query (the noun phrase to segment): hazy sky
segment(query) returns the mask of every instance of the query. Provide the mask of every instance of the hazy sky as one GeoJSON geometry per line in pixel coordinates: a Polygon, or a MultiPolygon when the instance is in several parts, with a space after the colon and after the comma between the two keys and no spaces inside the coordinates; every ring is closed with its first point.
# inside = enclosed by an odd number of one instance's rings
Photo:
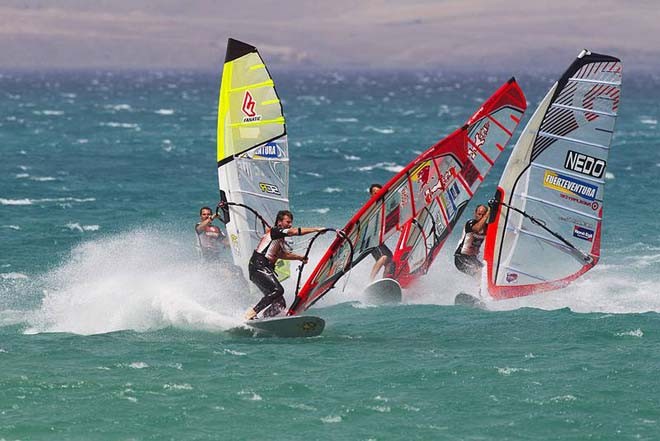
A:
{"type": "Polygon", "coordinates": [[[655,70],[660,67],[660,0],[322,0],[49,0],[0,0],[0,69],[27,68],[154,68],[217,69],[223,61],[227,37],[232,37],[257,46],[269,65],[302,66],[308,68],[410,68],[527,70],[547,66],[565,66],[584,48],[621,57],[627,70],[655,70]]]}

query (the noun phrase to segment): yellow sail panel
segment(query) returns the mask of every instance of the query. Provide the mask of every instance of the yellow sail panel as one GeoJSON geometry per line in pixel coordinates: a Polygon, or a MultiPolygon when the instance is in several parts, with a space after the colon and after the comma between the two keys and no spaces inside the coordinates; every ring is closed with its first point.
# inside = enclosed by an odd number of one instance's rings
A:
{"type": "Polygon", "coordinates": [[[278,137],[285,133],[285,123],[279,98],[275,90],[273,81],[256,49],[235,59],[230,59],[225,62],[219,96],[217,139],[217,162],[229,161],[234,157],[258,145],[278,137]]]}

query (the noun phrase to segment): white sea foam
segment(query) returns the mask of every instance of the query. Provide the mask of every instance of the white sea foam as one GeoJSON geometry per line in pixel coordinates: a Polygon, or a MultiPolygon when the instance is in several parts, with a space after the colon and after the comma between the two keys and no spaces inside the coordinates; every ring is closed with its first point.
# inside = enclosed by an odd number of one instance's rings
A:
{"type": "MultiPolygon", "coordinates": [[[[657,294],[657,275],[660,268],[660,248],[641,244],[632,244],[619,251],[623,257],[616,258],[610,255],[612,250],[603,250],[604,257],[601,262],[566,288],[513,299],[496,301],[486,297],[487,309],[497,311],[512,310],[528,307],[549,310],[554,310],[567,307],[577,313],[623,313],[660,312],[660,298],[657,294]]],[[[438,271],[431,270],[427,275],[421,278],[412,290],[404,290],[404,299],[407,303],[453,305],[456,293],[465,292],[477,295],[480,289],[478,280],[454,270],[438,271]]],[[[453,247],[460,239],[460,229],[456,227],[431,268],[454,268],[453,247]]],[[[359,271],[368,273],[369,268],[359,271]]]]}
{"type": "Polygon", "coordinates": [[[361,172],[374,170],[375,169],[382,169],[393,173],[397,173],[405,167],[399,165],[395,163],[387,162],[381,162],[376,164],[359,167],[358,166],[356,170],[361,172]]]}
{"type": "Polygon", "coordinates": [[[68,228],[72,231],[77,231],[81,232],[90,231],[97,231],[101,228],[100,227],[99,225],[81,225],[78,223],[70,223],[65,226],[68,228]]]}
{"type": "Polygon", "coordinates": [[[334,187],[326,187],[323,191],[323,192],[328,193],[335,193],[344,191],[340,188],[334,187]]]}
{"type": "Polygon", "coordinates": [[[101,122],[100,125],[115,128],[120,128],[133,129],[137,131],[141,131],[140,125],[136,123],[129,123],[109,122],[101,122]]]}
{"type": "Polygon", "coordinates": [[[362,130],[366,131],[370,131],[382,134],[392,134],[396,131],[395,130],[389,127],[385,128],[379,128],[371,126],[367,126],[362,130]]]}
{"type": "Polygon", "coordinates": [[[54,198],[32,199],[8,199],[0,198],[0,205],[29,205],[46,203],[51,202],[55,202],[59,203],[66,202],[93,202],[97,200],[94,198],[83,198],[66,197],[62,198],[54,198]]]}
{"type": "Polygon", "coordinates": [[[248,400],[253,401],[262,401],[263,399],[261,396],[256,393],[252,391],[243,390],[239,392],[238,391],[238,395],[244,397],[248,400]]]}
{"type": "Polygon", "coordinates": [[[139,361],[141,362],[133,362],[128,365],[128,367],[135,369],[142,369],[149,368],[149,366],[147,363],[143,362],[139,361]]]}
{"type": "Polygon", "coordinates": [[[41,307],[28,317],[27,333],[52,332],[67,332],[81,334],[96,334],[124,330],[146,331],[171,327],[193,330],[222,331],[241,325],[244,311],[258,300],[259,296],[246,293],[245,283],[232,276],[228,270],[220,265],[201,265],[191,244],[192,240],[189,232],[167,231],[160,227],[134,231],[84,242],[76,247],[60,266],[45,274],[38,282],[45,292],[41,307]]]}
{"type": "Polygon", "coordinates": [[[233,355],[239,356],[243,356],[247,355],[246,353],[229,349],[225,349],[224,348],[223,353],[233,355]]]}
{"type": "Polygon", "coordinates": [[[357,123],[359,119],[355,118],[335,118],[335,120],[334,121],[342,123],[357,123]]]}
{"type": "Polygon", "coordinates": [[[186,383],[182,383],[184,384],[166,384],[162,387],[167,390],[193,390],[193,388],[190,384],[186,383]]]}
{"type": "Polygon", "coordinates": [[[159,109],[155,111],[156,114],[163,115],[172,115],[175,113],[174,109],[159,109]]]}
{"type": "Polygon", "coordinates": [[[5,225],[2,227],[11,229],[15,230],[19,230],[21,229],[20,226],[16,225],[5,225]]]}
{"type": "Polygon", "coordinates": [[[167,139],[164,139],[162,143],[162,149],[167,152],[170,152],[174,150],[175,148],[175,147],[171,140],[167,139]]]}
{"type": "Polygon", "coordinates": [[[611,180],[615,179],[615,175],[611,172],[609,172],[609,171],[605,173],[605,178],[609,180],[611,180]]]}
{"type": "Polygon", "coordinates": [[[124,110],[129,111],[133,110],[132,109],[131,105],[127,104],[119,104],[115,105],[105,105],[104,108],[108,110],[118,111],[122,111],[124,110]]]}
{"type": "Polygon", "coordinates": [[[391,407],[389,406],[367,406],[369,409],[374,410],[378,412],[384,413],[388,413],[391,412],[391,407]]]}
{"type": "Polygon", "coordinates": [[[63,111],[55,110],[44,110],[42,111],[36,110],[32,112],[34,113],[32,114],[38,115],[57,116],[65,115],[63,111]]]}
{"type": "Polygon", "coordinates": [[[347,160],[361,160],[361,158],[357,156],[353,155],[344,155],[344,159],[347,160]]]}
{"type": "Polygon", "coordinates": [[[24,279],[28,279],[30,278],[26,275],[22,273],[14,272],[10,272],[12,273],[0,273],[0,278],[4,279],[5,280],[15,280],[24,279]]]}
{"type": "Polygon", "coordinates": [[[509,376],[514,373],[521,372],[529,372],[529,369],[522,368],[504,367],[502,368],[496,367],[498,373],[501,375],[505,376],[509,376]]]}
{"type": "Polygon", "coordinates": [[[657,119],[653,118],[646,117],[642,117],[639,121],[643,124],[650,125],[655,125],[658,123],[657,119]]]}
{"type": "Polygon", "coordinates": [[[31,205],[32,201],[29,199],[10,199],[0,198],[0,204],[5,205],[31,205]]]}
{"type": "Polygon", "coordinates": [[[335,423],[339,423],[342,421],[342,417],[338,415],[328,415],[330,416],[322,417],[321,420],[322,422],[328,424],[335,423]]]}
{"type": "Polygon", "coordinates": [[[642,330],[638,328],[638,329],[625,332],[616,333],[615,335],[620,336],[628,336],[640,338],[644,336],[644,334],[642,330]]]}
{"type": "Polygon", "coordinates": [[[577,399],[575,396],[571,395],[565,395],[561,396],[558,396],[550,398],[550,401],[553,402],[565,402],[576,401],[577,399]]]}
{"type": "Polygon", "coordinates": [[[30,175],[27,173],[19,173],[14,176],[18,179],[21,179],[28,178],[30,175]]]}

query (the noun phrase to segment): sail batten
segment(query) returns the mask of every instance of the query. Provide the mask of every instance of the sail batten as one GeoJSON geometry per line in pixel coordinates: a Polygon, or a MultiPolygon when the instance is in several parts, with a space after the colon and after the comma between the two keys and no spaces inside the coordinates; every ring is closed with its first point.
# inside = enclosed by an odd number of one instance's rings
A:
{"type": "Polygon", "coordinates": [[[495,300],[523,296],[564,287],[591,269],[600,258],[605,179],[610,148],[619,106],[622,69],[620,60],[611,56],[594,53],[584,50],[550,89],[539,105],[515,146],[498,185],[485,243],[485,251],[487,291],[495,300]]]}
{"type": "Polygon", "coordinates": [[[553,103],[552,106],[553,108],[557,108],[577,111],[585,113],[591,113],[605,116],[616,117],[618,114],[611,112],[600,111],[577,106],[571,106],[557,103],[553,103]]]}
{"type": "Polygon", "coordinates": [[[555,134],[548,132],[543,131],[539,132],[539,136],[541,136],[558,140],[561,140],[573,143],[578,144],[594,147],[605,150],[609,150],[609,146],[599,144],[580,139],[563,136],[555,134]]]}
{"type": "Polygon", "coordinates": [[[597,221],[601,221],[601,217],[588,213],[576,210],[572,208],[543,199],[532,196],[527,194],[521,193],[516,193],[513,195],[523,198],[536,202],[550,206],[556,209],[574,213],[578,215],[587,217],[597,221]]]}
{"type": "Polygon", "coordinates": [[[606,81],[593,79],[572,77],[567,80],[573,82],[587,83],[594,84],[606,85],[615,87],[619,87],[621,86],[621,82],[613,81],[606,81]]]}

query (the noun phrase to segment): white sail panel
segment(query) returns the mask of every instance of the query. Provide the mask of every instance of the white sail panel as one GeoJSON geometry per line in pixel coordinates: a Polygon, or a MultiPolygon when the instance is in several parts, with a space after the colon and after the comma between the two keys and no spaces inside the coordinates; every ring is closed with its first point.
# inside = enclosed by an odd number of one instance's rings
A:
{"type": "MultiPolygon", "coordinates": [[[[277,212],[289,208],[288,184],[289,180],[289,152],[282,106],[269,73],[256,48],[233,39],[229,39],[219,95],[217,150],[219,189],[225,192],[227,200],[235,204],[243,204],[255,210],[269,223],[273,223],[277,212]]],[[[252,253],[264,231],[263,223],[251,211],[233,204],[230,208],[230,220],[226,225],[230,241],[234,263],[241,268],[247,278],[247,266],[252,253]]],[[[280,261],[285,265],[279,267],[278,274],[282,280],[288,275],[288,261],[280,261]]]]}
{"type": "Polygon", "coordinates": [[[600,242],[605,171],[620,98],[622,63],[616,58],[584,51],[544,98],[529,122],[514,149],[500,181],[496,198],[499,204],[488,230],[485,255],[488,268],[488,290],[494,298],[507,298],[563,287],[595,265],[600,257],[600,242]]]}

